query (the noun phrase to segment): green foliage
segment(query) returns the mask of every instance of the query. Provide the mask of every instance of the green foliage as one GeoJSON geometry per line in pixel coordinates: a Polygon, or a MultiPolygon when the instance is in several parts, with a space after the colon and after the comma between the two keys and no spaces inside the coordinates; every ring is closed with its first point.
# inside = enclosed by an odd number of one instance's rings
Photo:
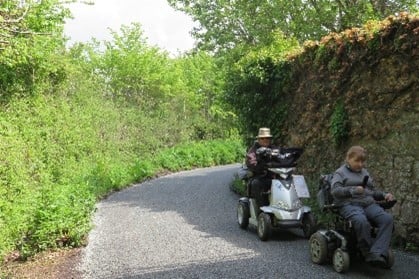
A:
{"type": "Polygon", "coordinates": [[[275,131],[280,131],[281,124],[287,114],[287,104],[281,97],[289,91],[292,74],[290,67],[290,63],[287,59],[287,55],[296,52],[300,49],[297,41],[293,39],[287,39],[279,33],[272,45],[244,51],[240,57],[229,69],[225,90],[225,99],[231,106],[241,121],[243,134],[248,137],[253,134],[260,126],[276,127],[275,131]]]}
{"type": "Polygon", "coordinates": [[[230,187],[230,189],[234,192],[241,196],[245,196],[246,194],[246,183],[244,180],[237,177],[231,182],[230,187]]]}
{"type": "Polygon", "coordinates": [[[162,51],[155,47],[149,47],[146,43],[141,27],[137,22],[129,26],[122,26],[119,32],[112,31],[113,40],[103,42],[103,44],[93,43],[83,47],[78,45],[74,50],[74,55],[85,60],[88,68],[96,74],[92,78],[99,79],[109,97],[123,102],[128,101],[152,118],[160,118],[154,131],[159,131],[159,125],[163,132],[159,136],[165,139],[164,146],[170,145],[188,139],[202,140],[228,136],[230,129],[236,121],[234,116],[221,100],[221,95],[225,72],[219,69],[216,59],[203,52],[199,52],[182,56],[174,59],[169,57],[167,53],[162,51]]]}
{"type": "Polygon", "coordinates": [[[39,95],[35,97],[11,100],[4,108],[8,108],[0,116],[1,121],[2,139],[0,145],[0,152],[2,160],[0,189],[7,192],[0,206],[0,211],[7,213],[1,218],[5,225],[0,232],[0,246],[1,255],[12,247],[17,246],[21,252],[22,257],[46,247],[53,247],[58,244],[57,235],[65,237],[59,241],[67,245],[74,245],[81,242],[82,237],[88,230],[87,225],[95,198],[86,194],[86,185],[73,177],[79,175],[85,171],[89,162],[93,158],[88,158],[101,142],[97,140],[94,123],[89,122],[87,118],[91,112],[83,110],[83,106],[79,106],[81,100],[72,102],[65,96],[43,96],[39,95]],[[85,222],[83,227],[77,222],[85,222]]]}
{"type": "Polygon", "coordinates": [[[52,247],[77,247],[83,244],[84,238],[86,234],[90,229],[90,224],[89,222],[96,200],[89,190],[86,184],[61,185],[43,185],[35,195],[34,203],[35,207],[30,220],[27,231],[24,232],[24,236],[21,240],[18,247],[21,252],[21,257],[25,258],[33,254],[34,251],[42,251],[52,247]]]}
{"type": "Polygon", "coordinates": [[[161,166],[162,169],[172,171],[176,171],[193,168],[194,167],[205,167],[226,164],[240,161],[242,159],[243,147],[240,141],[234,140],[216,140],[208,142],[203,142],[189,143],[164,150],[156,155],[155,159],[156,165],[161,166]]]}
{"type": "Polygon", "coordinates": [[[0,102],[4,102],[13,96],[25,96],[48,90],[50,83],[57,87],[65,78],[65,71],[64,66],[61,60],[64,49],[63,28],[65,18],[70,16],[69,10],[65,7],[61,1],[55,0],[36,1],[32,0],[28,1],[21,1],[9,0],[0,2],[0,102]]]}
{"type": "Polygon", "coordinates": [[[343,103],[342,102],[338,102],[335,107],[330,120],[330,131],[332,135],[333,140],[336,146],[340,146],[348,138],[349,132],[349,120],[343,103]]]}
{"type": "MultiPolygon", "coordinates": [[[[160,149],[160,139],[151,132],[144,133],[142,128],[137,129],[138,124],[148,119],[141,112],[132,110],[129,105],[123,106],[96,95],[95,91],[81,91],[55,96],[43,96],[21,99],[9,102],[7,111],[0,114],[1,135],[0,150],[1,157],[0,170],[0,192],[2,196],[0,203],[0,256],[4,257],[7,252],[17,249],[21,257],[25,258],[38,251],[65,246],[75,247],[81,245],[90,228],[90,219],[96,201],[113,191],[165,172],[238,162],[244,149],[239,140],[218,140],[183,144],[166,149],[160,149]]],[[[149,119],[146,123],[154,125],[158,120],[149,119]]],[[[149,125],[143,128],[152,131],[149,125]]]]}
{"type": "Polygon", "coordinates": [[[97,62],[96,69],[99,74],[103,79],[106,85],[106,89],[115,96],[121,96],[127,99],[134,100],[140,105],[150,106],[150,112],[156,107],[157,99],[161,102],[167,102],[171,92],[166,87],[166,80],[167,76],[163,76],[162,73],[170,75],[170,71],[166,71],[169,64],[169,60],[168,56],[157,48],[147,46],[140,24],[134,24],[131,26],[122,26],[119,33],[112,31],[113,38],[112,41],[104,42],[105,50],[97,62]]]}
{"type": "MultiPolygon", "coordinates": [[[[64,47],[65,40],[62,35],[63,20],[69,15],[60,0],[40,1],[0,1],[0,154],[0,259],[12,250],[18,250],[22,259],[42,250],[64,246],[80,246],[90,228],[90,217],[97,200],[130,184],[167,172],[241,161],[244,148],[238,136],[237,125],[249,137],[261,126],[271,126],[276,133],[282,133],[284,119],[294,116],[290,109],[293,93],[298,87],[290,56],[301,51],[297,41],[309,37],[319,37],[325,32],[349,23],[377,17],[376,9],[364,3],[366,11],[355,16],[353,7],[343,9],[328,1],[317,1],[320,13],[315,8],[313,2],[283,1],[272,2],[244,1],[222,1],[206,4],[201,1],[170,1],[194,16],[201,24],[195,33],[200,39],[201,46],[219,53],[232,48],[228,55],[215,57],[199,51],[174,58],[155,47],[148,46],[140,25],[122,26],[119,32],[112,32],[113,38],[109,41],[75,45],[68,52],[64,47]],[[335,16],[345,9],[345,19],[335,16]],[[7,30],[18,30],[12,36],[7,30]]],[[[337,104],[330,121],[331,131],[336,143],[343,141],[348,134],[347,117],[343,104],[337,104]]],[[[343,41],[351,41],[351,36],[338,40],[333,36],[329,48],[320,46],[317,62],[329,61],[330,70],[335,70],[338,63],[329,57],[343,41]]],[[[412,1],[398,1],[404,7],[412,1]]],[[[313,106],[313,102],[307,102],[307,106],[313,106]]]]}
{"type": "MultiPolygon", "coordinates": [[[[42,1],[30,0],[21,1],[17,0],[0,1],[0,45],[1,49],[7,48],[15,43],[14,39],[28,38],[32,36],[41,35],[51,35],[55,32],[62,30],[64,19],[70,16],[69,10],[62,1],[56,0],[46,0],[42,1]]],[[[70,0],[65,3],[77,2],[77,0],[70,0]]]]}
{"type": "MultiPolygon", "coordinates": [[[[283,42],[279,48],[262,46],[254,50],[235,50],[226,64],[229,68],[225,90],[225,99],[230,105],[240,120],[240,129],[245,138],[253,138],[256,130],[262,126],[274,127],[273,131],[278,131],[276,136],[285,140],[289,140],[291,123],[300,121],[290,109],[296,101],[306,108],[305,112],[299,115],[309,122],[313,119],[325,119],[318,107],[322,103],[341,98],[341,93],[337,90],[344,84],[345,90],[353,70],[353,64],[360,56],[375,53],[379,58],[384,47],[385,40],[390,40],[393,46],[410,50],[415,43],[408,38],[414,35],[414,31],[416,19],[415,15],[402,14],[398,17],[390,17],[381,23],[369,22],[365,29],[353,28],[340,33],[332,33],[326,36],[319,42],[310,42],[306,44],[303,52],[296,44],[291,43],[285,38],[280,39],[277,43],[283,42]],[[304,76],[310,68],[310,76],[304,76]],[[301,91],[297,96],[293,93],[297,91],[301,91]],[[301,97],[305,98],[303,103],[301,97]]],[[[318,123],[329,123],[331,137],[337,146],[344,143],[349,134],[349,121],[343,105],[337,105],[331,118],[318,123]]],[[[316,134],[316,129],[307,126],[304,131],[300,131],[299,135],[292,135],[295,142],[301,145],[303,137],[307,139],[316,134]]],[[[328,116],[332,113],[327,109],[328,116]]]]}
{"type": "Polygon", "coordinates": [[[323,0],[319,1],[284,0],[274,1],[249,1],[245,0],[231,1],[169,0],[169,4],[176,9],[183,11],[191,16],[199,25],[193,29],[192,33],[197,40],[199,48],[216,52],[224,52],[242,45],[253,47],[260,45],[270,45],[274,39],[273,34],[278,30],[290,37],[295,37],[301,43],[307,40],[318,40],[323,36],[331,32],[340,32],[349,27],[360,26],[369,20],[379,20],[402,11],[414,12],[418,10],[417,0],[401,0],[397,1],[389,0],[380,1],[358,0],[355,4],[350,1],[323,0]]]}
{"type": "Polygon", "coordinates": [[[339,62],[339,59],[335,57],[333,57],[332,60],[330,60],[327,66],[328,70],[331,72],[338,70],[340,67],[341,66],[339,62]]]}
{"type": "Polygon", "coordinates": [[[0,138],[0,252],[0,258],[16,249],[22,259],[39,251],[64,246],[78,246],[82,244],[90,228],[90,218],[97,200],[132,183],[167,172],[236,162],[243,149],[234,127],[235,117],[224,105],[220,97],[223,85],[224,72],[218,70],[215,58],[203,53],[197,53],[176,58],[171,58],[159,49],[147,46],[142,37],[140,25],[121,28],[121,34],[114,33],[114,40],[106,43],[104,51],[96,42],[74,46],[68,53],[59,47],[63,39],[39,38],[30,41],[32,49],[28,48],[29,41],[21,41],[13,56],[6,50],[0,54],[2,71],[0,76],[5,82],[1,83],[0,138]],[[16,62],[13,58],[22,59],[22,63],[16,62]]]}

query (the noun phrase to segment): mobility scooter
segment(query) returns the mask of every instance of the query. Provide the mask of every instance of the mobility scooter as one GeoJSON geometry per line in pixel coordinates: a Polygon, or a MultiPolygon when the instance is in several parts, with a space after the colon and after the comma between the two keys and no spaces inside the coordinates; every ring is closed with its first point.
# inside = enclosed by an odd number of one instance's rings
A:
{"type": "MultiPolygon", "coordinates": [[[[334,270],[339,273],[343,273],[348,271],[351,260],[358,258],[362,259],[362,255],[357,247],[355,232],[350,221],[339,215],[338,211],[338,207],[333,204],[333,198],[331,194],[331,181],[334,174],[328,174],[320,176],[319,190],[317,194],[317,201],[322,212],[327,213],[331,213],[331,220],[325,229],[321,229],[314,233],[310,238],[309,245],[312,262],[320,265],[325,263],[332,262],[334,270]]],[[[386,266],[389,270],[394,264],[394,255],[391,249],[389,248],[386,266]]],[[[389,209],[396,203],[396,199],[388,202],[384,201],[376,201],[385,209],[389,209]]],[[[375,235],[375,229],[373,226],[371,233],[373,238],[375,235]]]]}
{"type": "Polygon", "coordinates": [[[247,192],[247,196],[239,198],[237,209],[237,220],[240,228],[247,229],[250,224],[257,228],[257,235],[263,241],[267,241],[274,229],[280,229],[301,228],[305,237],[308,238],[316,231],[316,221],[310,207],[303,204],[302,198],[309,198],[310,195],[303,175],[298,175],[294,174],[297,159],[300,157],[303,151],[301,148],[283,148],[280,150],[269,150],[271,159],[266,165],[266,170],[273,177],[270,190],[264,195],[268,195],[269,205],[263,206],[257,205],[256,201],[250,194],[251,181],[252,177],[246,178],[247,192]]]}

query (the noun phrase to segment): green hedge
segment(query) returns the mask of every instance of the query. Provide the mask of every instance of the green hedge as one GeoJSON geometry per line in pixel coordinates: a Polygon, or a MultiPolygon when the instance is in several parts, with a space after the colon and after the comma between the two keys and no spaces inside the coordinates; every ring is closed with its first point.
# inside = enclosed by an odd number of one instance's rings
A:
{"type": "Polygon", "coordinates": [[[244,148],[239,140],[210,140],[203,142],[189,142],[171,147],[160,148],[166,144],[155,133],[145,132],[150,127],[158,127],[163,132],[166,128],[159,118],[149,118],[139,111],[99,97],[93,93],[85,92],[76,96],[65,95],[53,96],[44,95],[11,101],[0,111],[0,260],[16,250],[22,259],[42,250],[64,246],[76,247],[82,244],[90,229],[91,216],[97,201],[111,192],[162,173],[231,163],[240,161],[244,148]],[[147,127],[140,126],[146,119],[147,127]]]}

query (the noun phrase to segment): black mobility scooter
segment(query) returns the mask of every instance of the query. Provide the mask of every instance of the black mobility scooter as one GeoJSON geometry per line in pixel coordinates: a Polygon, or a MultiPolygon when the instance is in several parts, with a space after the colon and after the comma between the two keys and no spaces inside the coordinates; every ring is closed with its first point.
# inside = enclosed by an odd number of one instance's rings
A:
{"type": "MultiPolygon", "coordinates": [[[[339,273],[345,273],[349,268],[351,260],[359,259],[364,260],[362,255],[357,247],[355,230],[354,232],[350,221],[339,215],[338,207],[333,204],[333,198],[331,194],[331,182],[333,174],[328,174],[320,176],[319,190],[317,197],[317,201],[322,212],[329,213],[331,217],[326,229],[321,229],[314,233],[310,238],[309,245],[312,263],[321,264],[332,262],[335,271],[339,273]]],[[[389,248],[386,268],[390,269],[394,263],[394,256],[391,249],[389,248]]],[[[396,202],[395,200],[390,202],[380,201],[376,201],[385,209],[390,209],[396,202]]],[[[376,230],[373,227],[371,233],[374,238],[376,230]]]]}

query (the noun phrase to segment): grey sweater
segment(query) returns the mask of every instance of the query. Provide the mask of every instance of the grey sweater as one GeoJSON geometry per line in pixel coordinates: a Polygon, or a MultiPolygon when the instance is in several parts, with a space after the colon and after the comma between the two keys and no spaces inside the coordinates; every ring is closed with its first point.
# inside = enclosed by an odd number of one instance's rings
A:
{"type": "Polygon", "coordinates": [[[368,172],[365,168],[358,172],[353,171],[347,164],[343,164],[339,169],[337,169],[333,175],[331,189],[331,193],[334,199],[334,203],[338,206],[341,206],[349,204],[359,205],[365,207],[375,202],[375,200],[380,200],[384,199],[385,193],[374,188],[373,180],[368,172]],[[364,193],[360,194],[356,194],[354,191],[357,186],[363,186],[364,179],[367,175],[369,177],[365,186],[364,193]]]}

